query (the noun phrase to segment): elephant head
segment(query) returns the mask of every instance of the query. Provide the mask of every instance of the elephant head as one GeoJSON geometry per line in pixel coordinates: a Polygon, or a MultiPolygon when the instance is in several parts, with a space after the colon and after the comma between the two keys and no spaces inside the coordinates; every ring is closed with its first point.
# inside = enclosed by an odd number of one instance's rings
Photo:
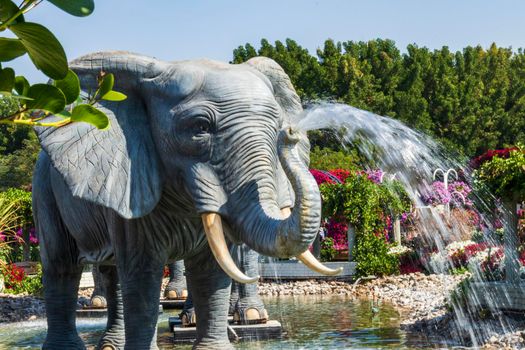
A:
{"type": "Polygon", "coordinates": [[[232,278],[245,282],[254,282],[236,269],[227,250],[221,220],[227,221],[229,239],[241,241],[264,255],[280,257],[296,256],[306,251],[317,234],[320,222],[321,206],[319,190],[300,155],[305,158],[305,135],[289,126],[287,114],[300,111],[300,102],[284,72],[271,60],[254,60],[244,65],[231,65],[205,60],[196,61],[168,62],[124,52],[90,54],[72,62],[71,67],[79,76],[83,92],[95,91],[97,74],[101,71],[115,74],[116,88],[128,96],[126,101],[119,103],[103,101],[97,106],[110,117],[110,130],[102,131],[86,124],[74,123],[58,129],[40,127],[37,131],[44,150],[75,196],[112,209],[126,219],[137,219],[152,212],[166,193],[189,198],[193,211],[201,216],[210,246],[219,263],[232,278]],[[291,215],[283,219],[280,209],[293,205],[286,195],[289,182],[295,196],[295,202],[291,215]],[[276,75],[275,68],[283,73],[276,75]]]}

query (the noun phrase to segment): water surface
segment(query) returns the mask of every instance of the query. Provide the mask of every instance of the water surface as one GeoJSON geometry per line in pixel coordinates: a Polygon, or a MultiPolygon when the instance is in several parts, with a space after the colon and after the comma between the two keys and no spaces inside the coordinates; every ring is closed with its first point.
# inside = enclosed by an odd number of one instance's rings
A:
{"type": "MultiPolygon", "coordinates": [[[[286,333],[284,338],[279,340],[237,343],[235,347],[239,349],[378,349],[382,348],[399,349],[416,349],[432,347],[432,345],[413,337],[399,328],[400,315],[392,305],[364,300],[354,300],[346,297],[328,296],[302,296],[300,297],[266,297],[264,300],[271,318],[281,322],[286,333]]],[[[0,329],[0,349],[39,349],[45,337],[46,328],[45,319],[36,321],[5,324],[0,329]]],[[[105,325],[105,317],[95,319],[77,319],[77,329],[88,347],[96,344],[105,325]]],[[[171,343],[172,337],[168,329],[168,317],[177,315],[180,310],[166,310],[159,318],[159,345],[161,349],[171,349],[175,346],[171,343]]],[[[180,346],[176,348],[191,349],[191,346],[180,346]]]]}

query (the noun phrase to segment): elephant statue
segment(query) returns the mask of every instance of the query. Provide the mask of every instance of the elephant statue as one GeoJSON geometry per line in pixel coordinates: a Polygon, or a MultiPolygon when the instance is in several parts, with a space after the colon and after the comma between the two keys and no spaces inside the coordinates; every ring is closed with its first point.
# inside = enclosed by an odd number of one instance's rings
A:
{"type": "MultiPolygon", "coordinates": [[[[169,261],[184,260],[189,291],[192,295],[197,322],[196,349],[232,348],[227,336],[227,316],[231,279],[244,283],[255,283],[259,276],[248,276],[239,270],[229,252],[230,245],[243,243],[261,254],[277,257],[296,257],[320,272],[334,273],[318,262],[308,251],[320,225],[321,201],[318,186],[299,156],[301,143],[307,144],[305,135],[289,123],[290,115],[302,110],[300,101],[284,71],[271,59],[255,58],[244,64],[234,65],[206,60],[171,62],[125,52],[102,52],[84,56],[69,64],[79,77],[83,93],[88,94],[97,89],[97,77],[101,71],[115,74],[115,89],[128,95],[124,102],[102,101],[95,106],[108,115],[111,125],[108,130],[99,130],[88,124],[74,123],[58,128],[38,127],[36,131],[43,149],[36,164],[33,180],[33,211],[39,238],[48,329],[43,349],[83,349],[84,345],[76,330],[75,315],[78,287],[83,264],[98,264],[106,292],[108,307],[107,325],[99,344],[100,349],[156,349],[156,331],[163,266],[169,261]]],[[[43,121],[58,120],[59,116],[50,116],[43,121]]]]}
{"type": "Polygon", "coordinates": [[[171,300],[183,300],[187,298],[188,294],[186,283],[186,279],[184,273],[184,261],[176,261],[168,264],[169,276],[169,280],[168,284],[165,289],[164,294],[164,298],[171,300]]]}
{"type": "MultiPolygon", "coordinates": [[[[235,281],[232,281],[229,303],[228,315],[232,315],[235,323],[240,324],[248,324],[265,323],[268,319],[268,315],[263,302],[258,293],[257,284],[245,284],[235,281]]],[[[242,245],[235,245],[231,248],[233,257],[235,262],[243,273],[247,273],[255,276],[258,272],[258,254],[243,243],[242,245]]],[[[190,293],[179,316],[183,327],[188,327],[195,326],[196,322],[196,318],[191,293],[190,293]]],[[[181,274],[175,274],[174,282],[181,280],[181,274]]],[[[182,285],[179,282],[177,289],[184,290],[182,285]]]]}

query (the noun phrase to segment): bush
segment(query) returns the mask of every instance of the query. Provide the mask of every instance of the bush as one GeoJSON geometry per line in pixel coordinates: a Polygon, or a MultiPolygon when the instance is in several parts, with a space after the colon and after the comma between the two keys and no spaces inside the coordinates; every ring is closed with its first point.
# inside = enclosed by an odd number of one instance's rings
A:
{"type": "Polygon", "coordinates": [[[503,199],[510,199],[518,201],[525,199],[525,150],[522,144],[517,147],[509,149],[504,154],[495,153],[488,157],[480,164],[478,169],[474,173],[477,184],[486,186],[497,196],[503,199]]]}
{"type": "Polygon", "coordinates": [[[331,261],[335,258],[336,252],[336,250],[334,246],[334,239],[330,237],[325,237],[321,242],[321,246],[320,255],[321,261],[325,262],[327,261],[331,261]]]}
{"type": "Polygon", "coordinates": [[[357,163],[358,159],[355,152],[350,153],[342,151],[335,151],[329,148],[321,148],[317,146],[313,148],[310,154],[310,168],[322,170],[342,169],[355,170],[357,169],[357,163]]]}
{"type": "Polygon", "coordinates": [[[357,264],[356,271],[358,275],[385,275],[397,273],[399,269],[399,258],[395,255],[389,254],[389,225],[392,217],[400,216],[410,210],[410,202],[406,193],[399,184],[394,181],[387,181],[380,183],[374,182],[368,174],[363,172],[350,172],[344,184],[325,183],[320,186],[323,202],[323,217],[341,218],[354,227],[356,234],[356,243],[354,248],[353,255],[357,264]]]}
{"type": "Polygon", "coordinates": [[[6,289],[3,291],[11,294],[18,294],[25,293],[35,295],[40,295],[43,289],[42,280],[42,270],[39,264],[36,275],[26,275],[23,269],[13,264],[9,264],[0,269],[0,273],[3,275],[6,289]]]}
{"type": "Polygon", "coordinates": [[[19,189],[11,188],[4,192],[0,193],[0,198],[2,202],[11,204],[17,217],[12,225],[14,227],[12,234],[6,235],[0,232],[0,241],[2,241],[4,248],[0,253],[1,257],[4,261],[14,262],[28,260],[36,261],[39,260],[39,253],[38,240],[36,236],[32,215],[32,201],[31,192],[26,191],[19,189]],[[25,245],[28,250],[24,251],[25,245]],[[29,256],[24,256],[26,252],[29,256]]]}

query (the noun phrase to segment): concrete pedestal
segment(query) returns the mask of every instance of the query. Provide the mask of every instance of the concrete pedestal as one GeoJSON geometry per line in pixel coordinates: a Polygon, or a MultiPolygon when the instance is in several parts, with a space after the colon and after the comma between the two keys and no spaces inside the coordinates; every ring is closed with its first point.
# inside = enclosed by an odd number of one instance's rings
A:
{"type": "MultiPolygon", "coordinates": [[[[231,341],[248,341],[276,339],[281,339],[283,335],[281,323],[275,320],[271,320],[264,324],[244,325],[230,324],[228,328],[228,335],[231,341]]],[[[182,327],[179,322],[179,325],[174,324],[173,333],[174,331],[174,344],[184,344],[193,343],[196,338],[196,327],[182,327]]]]}

